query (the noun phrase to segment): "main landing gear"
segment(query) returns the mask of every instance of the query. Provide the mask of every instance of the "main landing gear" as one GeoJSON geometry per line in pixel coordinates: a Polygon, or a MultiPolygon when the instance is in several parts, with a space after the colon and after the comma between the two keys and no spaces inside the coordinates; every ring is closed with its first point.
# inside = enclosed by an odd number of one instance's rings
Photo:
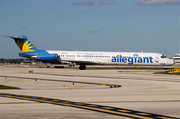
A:
{"type": "Polygon", "coordinates": [[[85,70],[86,68],[87,67],[83,64],[82,63],[79,67],[80,70],[85,70]]]}

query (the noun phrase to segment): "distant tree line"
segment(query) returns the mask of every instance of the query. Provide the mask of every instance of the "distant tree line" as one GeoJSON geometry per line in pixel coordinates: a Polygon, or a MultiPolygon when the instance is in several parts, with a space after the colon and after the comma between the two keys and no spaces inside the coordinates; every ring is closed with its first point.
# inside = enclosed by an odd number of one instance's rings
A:
{"type": "Polygon", "coordinates": [[[3,64],[7,63],[14,64],[12,63],[17,64],[24,62],[22,63],[26,63],[37,62],[35,60],[29,59],[25,59],[21,58],[17,59],[9,59],[1,58],[0,61],[0,63],[5,63],[3,64]]]}

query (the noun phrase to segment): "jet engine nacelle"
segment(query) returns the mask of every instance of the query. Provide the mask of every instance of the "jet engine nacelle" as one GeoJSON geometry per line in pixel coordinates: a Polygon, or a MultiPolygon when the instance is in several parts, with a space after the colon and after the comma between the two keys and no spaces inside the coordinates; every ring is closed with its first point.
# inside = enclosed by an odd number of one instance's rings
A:
{"type": "Polygon", "coordinates": [[[33,56],[31,57],[32,59],[43,60],[41,61],[48,60],[59,60],[59,56],[56,54],[43,54],[39,55],[33,56]]]}

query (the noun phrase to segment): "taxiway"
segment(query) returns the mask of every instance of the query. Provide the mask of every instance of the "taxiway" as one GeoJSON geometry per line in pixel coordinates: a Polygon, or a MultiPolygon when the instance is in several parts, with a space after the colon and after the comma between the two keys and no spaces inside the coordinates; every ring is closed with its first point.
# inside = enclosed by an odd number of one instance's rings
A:
{"type": "Polygon", "coordinates": [[[180,111],[180,79],[179,75],[171,75],[153,74],[153,71],[148,71],[144,70],[136,72],[137,71],[111,70],[89,70],[65,69],[43,68],[29,68],[9,67],[1,66],[0,74],[1,84],[11,86],[21,87],[21,90],[0,90],[0,112],[1,118],[6,118],[4,119],[13,118],[33,119],[40,118],[72,118],[76,119],[85,118],[109,118],[116,119],[140,118],[151,119],[155,118],[164,119],[173,119],[180,118],[179,109],[180,111]],[[119,85],[116,87],[110,87],[113,85],[119,85]],[[29,71],[33,71],[33,73],[29,73],[29,71]]]}

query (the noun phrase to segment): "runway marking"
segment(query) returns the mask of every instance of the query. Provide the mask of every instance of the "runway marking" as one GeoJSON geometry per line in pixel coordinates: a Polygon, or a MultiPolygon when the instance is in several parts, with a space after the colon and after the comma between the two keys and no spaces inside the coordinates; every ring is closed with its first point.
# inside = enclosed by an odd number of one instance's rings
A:
{"type": "Polygon", "coordinates": [[[89,84],[101,85],[110,86],[110,88],[116,88],[121,87],[121,85],[109,84],[98,83],[88,82],[74,81],[66,80],[62,80],[48,79],[41,79],[37,78],[23,77],[9,76],[0,75],[0,77],[4,77],[15,78],[26,79],[30,79],[38,81],[37,80],[49,81],[53,81],[66,82],[76,83],[89,84]]]}
{"type": "Polygon", "coordinates": [[[54,101],[60,101],[58,100],[51,100],[54,101]]]}
{"type": "Polygon", "coordinates": [[[90,107],[97,107],[97,105],[87,105],[90,107]]]}
{"type": "Polygon", "coordinates": [[[38,98],[36,97],[31,97],[34,98],[38,98]]]}
{"type": "Polygon", "coordinates": [[[125,112],[129,112],[131,111],[125,110],[119,110],[118,111],[125,112]]]}
{"type": "Polygon", "coordinates": [[[0,103],[1,104],[33,104],[31,103],[37,104],[39,102],[2,102],[4,103],[0,103]]]}
{"type": "Polygon", "coordinates": [[[78,102],[77,102],[74,104],[80,105],[84,105],[84,103],[78,102]]]}
{"type": "Polygon", "coordinates": [[[105,109],[115,109],[112,107],[102,107],[105,109]]]}
{"type": "Polygon", "coordinates": [[[135,114],[144,115],[149,115],[151,114],[143,113],[137,113],[135,114]]]}
{"type": "Polygon", "coordinates": [[[31,96],[21,95],[12,94],[4,93],[0,93],[1,98],[2,97],[6,97],[18,99],[27,100],[43,103],[56,104],[54,105],[67,106],[77,108],[89,110],[94,111],[105,113],[121,116],[128,117],[136,119],[179,119],[175,117],[166,116],[157,114],[150,113],[144,112],[143,112],[132,110],[120,108],[107,106],[98,105],[85,103],[79,102],[74,102],[65,100],[57,99],[48,98],[42,97],[31,96]]]}

